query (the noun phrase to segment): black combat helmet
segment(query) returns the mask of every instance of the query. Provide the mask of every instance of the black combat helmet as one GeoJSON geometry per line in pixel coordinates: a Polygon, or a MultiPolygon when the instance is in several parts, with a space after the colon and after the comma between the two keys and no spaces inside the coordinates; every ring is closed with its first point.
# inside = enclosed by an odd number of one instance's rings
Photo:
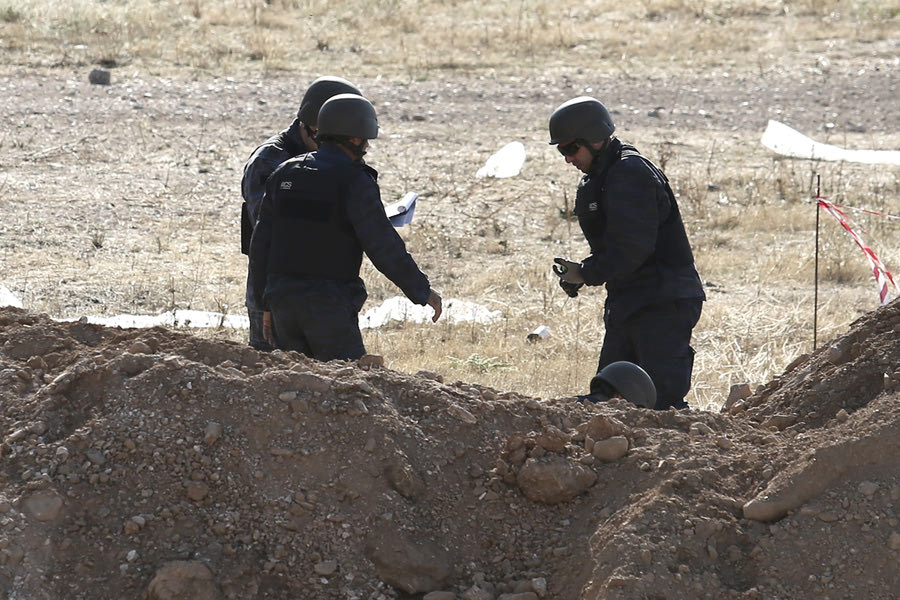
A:
{"type": "Polygon", "coordinates": [[[606,366],[597,373],[591,381],[590,387],[592,395],[596,391],[608,389],[602,383],[608,384],[616,392],[628,401],[640,407],[653,409],[656,405],[657,393],[654,383],[648,374],[639,365],[626,361],[617,361],[606,366]]]}
{"type": "Polygon", "coordinates": [[[360,90],[352,83],[342,78],[333,76],[324,76],[317,79],[309,86],[304,95],[297,116],[302,123],[311,127],[317,127],[318,115],[322,105],[330,98],[336,95],[344,93],[361,94],[360,90]]]}
{"type": "Polygon", "coordinates": [[[607,109],[600,101],[588,96],[582,96],[569,100],[562,104],[554,111],[549,120],[550,144],[554,145],[578,139],[593,143],[601,142],[607,140],[615,130],[615,125],[607,109]]]}
{"type": "Polygon", "coordinates": [[[378,122],[374,107],[370,101],[360,95],[347,93],[334,96],[329,99],[323,104],[318,116],[318,137],[359,137],[367,140],[377,138],[378,132],[378,122]]]}

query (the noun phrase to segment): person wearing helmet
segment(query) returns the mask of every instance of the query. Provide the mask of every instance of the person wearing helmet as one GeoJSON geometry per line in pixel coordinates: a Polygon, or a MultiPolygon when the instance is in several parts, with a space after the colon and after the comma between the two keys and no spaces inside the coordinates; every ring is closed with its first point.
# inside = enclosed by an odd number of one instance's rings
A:
{"type": "Polygon", "coordinates": [[[357,317],[368,295],[359,273],[363,254],[414,303],[432,306],[434,323],[442,313],[442,300],[407,251],[404,242],[386,216],[376,181],[377,172],[363,161],[370,140],[378,136],[377,114],[370,101],[358,94],[338,94],[324,102],[318,115],[318,150],[290,159],[277,168],[268,180],[258,220],[249,246],[254,301],[264,309],[263,334],[277,349],[298,351],[320,361],[357,359],[366,354],[357,317]]]}
{"type": "Polygon", "coordinates": [[[555,145],[566,161],[583,173],[577,191],[574,210],[591,254],[579,261],[555,257],[553,268],[564,291],[571,297],[576,297],[583,286],[606,286],[607,294],[604,310],[605,334],[598,363],[597,374],[618,361],[634,363],[647,373],[656,387],[656,409],[687,408],[685,397],[690,388],[694,352],[690,343],[693,328],[699,320],[705,295],[675,197],[662,171],[630,145],[614,137],[615,125],[607,108],[596,98],[581,96],[562,103],[552,114],[549,121],[550,144],[555,145]]]}
{"type": "MultiPolygon", "coordinates": [[[[244,166],[241,187],[243,199],[241,225],[241,252],[249,255],[249,246],[254,226],[258,217],[267,179],[281,163],[291,158],[318,149],[315,137],[318,124],[318,112],[324,102],[333,96],[342,93],[361,93],[355,85],[343,78],[332,76],[323,76],[312,82],[303,95],[296,117],[288,128],[271,137],[255,149],[244,166]]],[[[273,348],[264,338],[262,329],[263,311],[256,303],[251,285],[252,277],[248,267],[248,273],[245,298],[250,324],[249,335],[249,344],[258,350],[268,351],[273,348]]]]}

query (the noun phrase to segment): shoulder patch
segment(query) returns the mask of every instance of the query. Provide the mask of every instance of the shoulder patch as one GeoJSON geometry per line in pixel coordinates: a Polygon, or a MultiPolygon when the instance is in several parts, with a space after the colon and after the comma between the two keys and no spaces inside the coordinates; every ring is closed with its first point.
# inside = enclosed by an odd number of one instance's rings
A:
{"type": "Polygon", "coordinates": [[[288,190],[292,188],[292,181],[287,180],[289,181],[282,181],[280,184],[280,189],[284,190],[288,190]]]}

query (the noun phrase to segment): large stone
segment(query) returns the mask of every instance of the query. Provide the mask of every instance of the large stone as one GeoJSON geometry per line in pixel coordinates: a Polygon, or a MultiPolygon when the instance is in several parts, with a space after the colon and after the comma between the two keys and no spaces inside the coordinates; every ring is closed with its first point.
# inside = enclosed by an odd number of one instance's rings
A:
{"type": "Polygon", "coordinates": [[[426,539],[412,539],[390,524],[383,524],[374,532],[365,545],[366,556],[374,565],[380,580],[409,594],[420,594],[442,589],[452,573],[451,566],[454,562],[450,553],[434,542],[426,539]]]}
{"type": "Polygon", "coordinates": [[[620,421],[612,417],[601,415],[596,415],[590,421],[579,426],[578,430],[588,437],[596,441],[603,440],[614,436],[625,435],[627,432],[627,427],[620,421]]]}
{"type": "Polygon", "coordinates": [[[547,455],[539,459],[531,458],[524,464],[517,476],[517,483],[525,496],[534,501],[550,504],[555,504],[567,501],[583,493],[597,481],[597,475],[593,470],[581,464],[556,455],[547,455]]]}
{"type": "Polygon", "coordinates": [[[47,489],[37,491],[24,499],[23,506],[26,513],[39,521],[45,522],[54,520],[59,516],[62,511],[64,504],[63,498],[53,490],[47,489]]]}
{"type": "Polygon", "coordinates": [[[166,564],[158,571],[149,585],[147,594],[148,600],[220,600],[222,597],[211,571],[202,561],[175,561],[166,564]]]}
{"type": "Polygon", "coordinates": [[[629,442],[627,438],[623,436],[615,436],[599,441],[595,443],[592,449],[593,456],[605,462],[612,462],[626,455],[629,448],[629,442]]]}

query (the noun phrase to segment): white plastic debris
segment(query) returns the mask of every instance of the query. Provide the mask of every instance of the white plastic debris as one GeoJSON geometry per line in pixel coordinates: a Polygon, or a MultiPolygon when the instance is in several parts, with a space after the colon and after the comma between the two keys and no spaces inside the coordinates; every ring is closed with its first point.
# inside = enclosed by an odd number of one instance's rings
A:
{"type": "MultiPolygon", "coordinates": [[[[81,320],[88,323],[111,327],[130,328],[148,328],[156,326],[171,327],[249,329],[249,319],[246,315],[226,314],[218,312],[191,310],[174,310],[155,315],[122,314],[108,317],[88,316],[78,318],[56,319],[63,322],[81,320]]],[[[371,308],[359,317],[359,325],[361,329],[369,329],[383,326],[392,321],[421,323],[431,320],[434,310],[428,306],[415,305],[405,297],[398,296],[385,300],[381,305],[371,308]]],[[[455,299],[444,299],[441,321],[453,324],[468,322],[486,324],[497,321],[501,316],[501,311],[497,310],[492,311],[480,304],[468,301],[455,299]]]]}
{"type": "Polygon", "coordinates": [[[541,325],[533,331],[527,335],[527,341],[535,341],[549,337],[550,332],[548,327],[545,325],[541,325]]]}
{"type": "Polygon", "coordinates": [[[0,283],[0,307],[9,306],[19,308],[23,308],[23,302],[5,286],[0,283]]]}
{"type": "Polygon", "coordinates": [[[779,154],[796,158],[830,161],[841,161],[868,164],[883,164],[900,165],[900,151],[886,150],[852,150],[818,142],[779,122],[770,120],[761,139],[763,145],[779,154]]]}
{"type": "MultiPolygon", "coordinates": [[[[398,296],[385,300],[381,305],[370,309],[360,316],[359,325],[361,329],[368,329],[381,327],[392,321],[422,323],[431,320],[434,311],[431,307],[414,304],[406,298],[398,296]]],[[[466,322],[473,322],[485,324],[498,320],[501,316],[501,310],[492,311],[482,305],[473,302],[455,299],[447,299],[443,301],[441,321],[452,324],[466,322]]]]}
{"type": "Polygon", "coordinates": [[[520,142],[516,141],[507,144],[487,160],[484,166],[476,172],[476,177],[480,178],[484,177],[505,178],[517,176],[520,172],[525,160],[526,156],[524,145],[520,142]]]}

